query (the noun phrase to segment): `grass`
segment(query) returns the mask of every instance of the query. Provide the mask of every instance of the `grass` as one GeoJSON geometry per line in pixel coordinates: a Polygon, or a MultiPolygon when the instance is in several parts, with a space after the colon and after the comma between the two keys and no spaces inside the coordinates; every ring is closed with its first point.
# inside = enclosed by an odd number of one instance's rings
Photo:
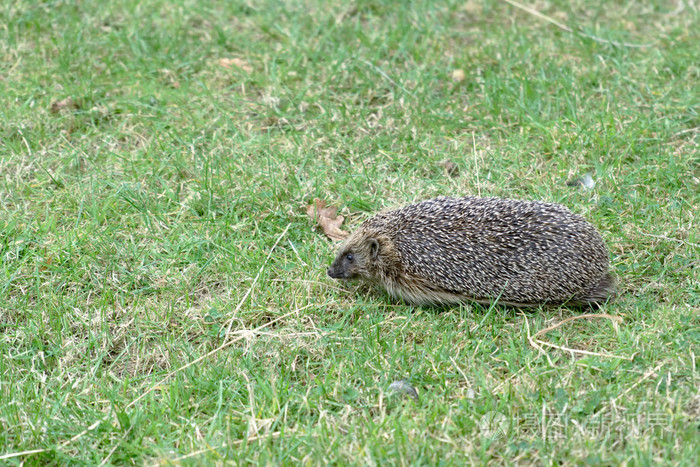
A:
{"type": "Polygon", "coordinates": [[[700,456],[700,373],[697,360],[700,343],[700,157],[698,150],[700,87],[700,15],[694,2],[537,2],[527,5],[574,31],[569,32],[505,1],[238,2],[173,0],[94,2],[20,0],[0,3],[0,458],[11,465],[80,464],[432,464],[493,463],[526,464],[694,464],[700,456]],[[349,229],[375,211],[442,194],[477,194],[561,202],[593,222],[607,240],[622,296],[601,311],[624,319],[573,320],[537,338],[559,347],[534,346],[528,337],[579,312],[569,309],[521,311],[468,304],[444,310],[406,306],[370,289],[335,283],[324,276],[336,248],[307,219],[304,208],[317,196],[339,207],[349,229]],[[389,393],[389,384],[402,379],[419,391],[419,401],[389,393]],[[593,191],[567,186],[566,181],[589,172],[597,183],[593,191]],[[606,355],[585,355],[561,350],[563,346],[606,355]]]}

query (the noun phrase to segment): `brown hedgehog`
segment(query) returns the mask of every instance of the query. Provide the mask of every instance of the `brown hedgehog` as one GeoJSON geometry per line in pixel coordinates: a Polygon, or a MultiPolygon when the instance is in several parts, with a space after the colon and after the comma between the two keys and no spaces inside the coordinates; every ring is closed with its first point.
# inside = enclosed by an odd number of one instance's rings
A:
{"type": "Polygon", "coordinates": [[[465,197],[461,198],[439,197],[391,211],[381,213],[366,221],[344,242],[328,272],[329,277],[337,279],[360,279],[383,286],[390,295],[418,305],[456,303],[466,301],[485,303],[494,302],[515,306],[560,305],[597,305],[612,298],[616,283],[609,271],[609,253],[598,231],[582,217],[557,204],[494,198],[465,197]]]}

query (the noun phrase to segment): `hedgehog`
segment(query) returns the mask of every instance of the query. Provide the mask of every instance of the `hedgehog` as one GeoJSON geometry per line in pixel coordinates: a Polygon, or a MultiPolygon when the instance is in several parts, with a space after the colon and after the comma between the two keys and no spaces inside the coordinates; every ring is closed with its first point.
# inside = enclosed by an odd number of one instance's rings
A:
{"type": "Polygon", "coordinates": [[[362,223],[342,244],[327,274],[334,279],[358,279],[381,286],[393,297],[415,305],[450,305],[462,302],[497,303],[518,307],[555,306],[563,305],[596,307],[614,297],[616,281],[609,271],[609,252],[599,232],[585,219],[559,204],[488,197],[468,197],[439,197],[378,214],[362,223]]]}

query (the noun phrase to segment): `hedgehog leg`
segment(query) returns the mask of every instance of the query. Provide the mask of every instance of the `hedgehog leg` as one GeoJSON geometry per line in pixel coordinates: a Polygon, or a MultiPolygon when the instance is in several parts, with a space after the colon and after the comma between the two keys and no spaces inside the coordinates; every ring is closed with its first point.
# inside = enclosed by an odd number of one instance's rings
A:
{"type": "Polygon", "coordinates": [[[587,290],[579,297],[573,300],[573,304],[584,305],[589,305],[595,308],[609,300],[613,299],[615,295],[615,290],[617,283],[616,279],[612,276],[610,272],[606,272],[606,274],[593,286],[587,290]]]}

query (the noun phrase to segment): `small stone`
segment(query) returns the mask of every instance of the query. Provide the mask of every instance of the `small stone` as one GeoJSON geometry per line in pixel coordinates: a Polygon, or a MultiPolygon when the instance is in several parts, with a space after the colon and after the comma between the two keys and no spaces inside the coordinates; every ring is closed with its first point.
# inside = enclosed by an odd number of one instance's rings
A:
{"type": "Polygon", "coordinates": [[[399,395],[409,396],[416,401],[420,400],[416,389],[405,380],[399,380],[391,383],[388,388],[388,392],[399,395]]]}
{"type": "Polygon", "coordinates": [[[592,190],[596,184],[592,177],[588,172],[582,176],[568,181],[566,186],[575,187],[580,187],[586,190],[592,190]]]}
{"type": "Polygon", "coordinates": [[[460,69],[456,69],[452,71],[451,76],[452,80],[456,82],[461,82],[465,80],[466,76],[464,70],[460,69]]]}

